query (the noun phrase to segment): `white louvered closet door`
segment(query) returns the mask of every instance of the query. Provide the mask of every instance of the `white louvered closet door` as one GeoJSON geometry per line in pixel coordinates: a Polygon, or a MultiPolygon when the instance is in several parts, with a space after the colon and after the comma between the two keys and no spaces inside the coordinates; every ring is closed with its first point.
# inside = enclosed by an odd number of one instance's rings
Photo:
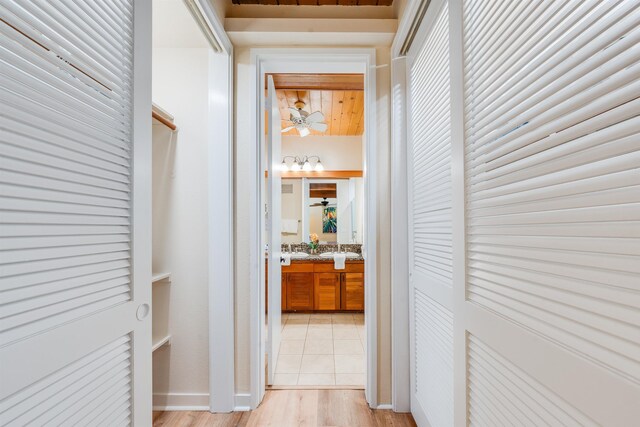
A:
{"type": "Polygon", "coordinates": [[[638,425],[640,415],[640,1],[551,0],[547,1],[500,1],[464,0],[461,20],[464,79],[464,116],[466,187],[467,263],[466,300],[463,316],[467,338],[467,423],[479,426],[514,425],[593,425],[626,426],[638,425]]]}
{"type": "Polygon", "coordinates": [[[413,414],[418,424],[439,427],[451,426],[453,422],[453,332],[452,281],[452,226],[451,217],[452,201],[451,168],[449,41],[448,9],[446,1],[434,0],[429,7],[407,56],[408,107],[409,139],[407,156],[409,192],[410,319],[411,405],[413,414]]]}
{"type": "Polygon", "coordinates": [[[116,0],[77,1],[73,0],[9,0],[0,2],[0,426],[48,425],[115,426],[151,425],[150,242],[150,1],[116,0]]]}

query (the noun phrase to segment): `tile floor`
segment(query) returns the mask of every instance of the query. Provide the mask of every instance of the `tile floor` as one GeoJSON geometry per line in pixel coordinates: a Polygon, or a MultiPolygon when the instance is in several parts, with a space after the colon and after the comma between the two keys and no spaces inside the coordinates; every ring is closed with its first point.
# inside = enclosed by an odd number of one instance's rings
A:
{"type": "Polygon", "coordinates": [[[280,350],[275,372],[274,386],[325,386],[332,385],[364,388],[365,378],[365,360],[364,355],[365,341],[364,314],[341,313],[337,314],[282,314],[283,325],[280,350]]]}

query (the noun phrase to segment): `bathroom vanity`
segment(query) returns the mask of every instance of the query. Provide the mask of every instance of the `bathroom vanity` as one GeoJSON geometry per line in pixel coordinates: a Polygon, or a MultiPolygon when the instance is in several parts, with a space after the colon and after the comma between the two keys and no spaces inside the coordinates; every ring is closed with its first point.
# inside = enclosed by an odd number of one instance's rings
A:
{"type": "Polygon", "coordinates": [[[347,260],[344,269],[336,270],[333,261],[316,257],[300,260],[292,260],[290,266],[281,266],[282,276],[282,299],[281,303],[283,312],[364,312],[364,262],[361,258],[347,260]]]}

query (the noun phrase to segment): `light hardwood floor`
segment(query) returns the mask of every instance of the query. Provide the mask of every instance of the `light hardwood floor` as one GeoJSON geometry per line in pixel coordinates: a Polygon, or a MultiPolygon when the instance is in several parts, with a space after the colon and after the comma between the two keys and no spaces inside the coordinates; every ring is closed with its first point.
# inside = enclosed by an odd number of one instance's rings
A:
{"type": "Polygon", "coordinates": [[[259,408],[250,412],[238,412],[227,414],[213,414],[201,411],[165,412],[154,412],[154,427],[251,427],[256,426],[287,427],[292,426],[323,427],[327,426],[338,427],[416,427],[415,422],[410,414],[399,414],[389,410],[371,410],[366,403],[363,390],[271,390],[266,392],[265,398],[259,408]]]}

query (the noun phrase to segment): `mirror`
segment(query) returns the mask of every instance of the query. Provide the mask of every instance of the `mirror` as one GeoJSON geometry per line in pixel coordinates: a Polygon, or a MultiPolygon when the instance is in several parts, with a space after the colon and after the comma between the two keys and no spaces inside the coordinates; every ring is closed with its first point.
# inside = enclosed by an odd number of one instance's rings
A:
{"type": "Polygon", "coordinates": [[[364,191],[362,178],[334,179],[299,178],[282,178],[282,216],[281,220],[282,234],[282,243],[297,243],[309,241],[309,234],[316,233],[321,243],[362,244],[363,236],[363,199],[364,191]]]}

